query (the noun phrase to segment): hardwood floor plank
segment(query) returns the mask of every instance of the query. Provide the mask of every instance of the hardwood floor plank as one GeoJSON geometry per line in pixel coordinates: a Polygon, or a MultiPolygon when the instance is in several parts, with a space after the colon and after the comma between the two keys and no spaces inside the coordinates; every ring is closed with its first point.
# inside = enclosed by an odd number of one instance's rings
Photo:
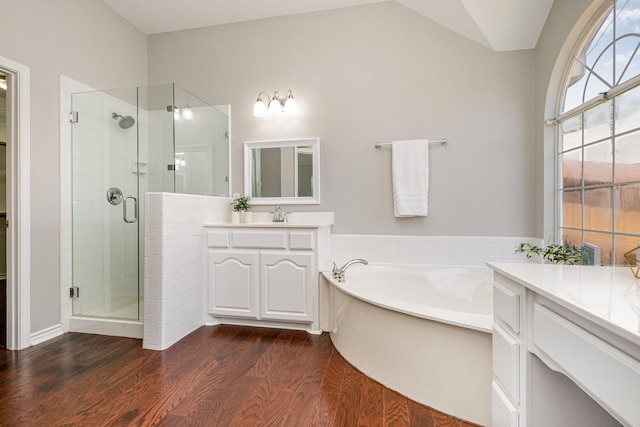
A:
{"type": "MultiPolygon", "coordinates": [[[[184,418],[186,419],[185,426],[230,426],[239,410],[246,402],[248,397],[260,382],[259,378],[246,377],[238,380],[238,384],[233,387],[222,389],[208,389],[195,396],[196,405],[189,404],[189,410],[185,413],[184,418]]],[[[185,412],[181,410],[175,412],[179,415],[185,412]]]]}
{"type": "Polygon", "coordinates": [[[279,333],[271,344],[266,352],[259,358],[254,367],[251,368],[247,373],[247,375],[258,377],[264,377],[272,368],[275,365],[291,343],[294,337],[292,334],[279,333]]]}
{"type": "Polygon", "coordinates": [[[385,388],[383,392],[384,408],[384,413],[385,427],[400,427],[409,426],[409,420],[407,398],[389,389],[385,388]]]}
{"type": "MultiPolygon", "coordinates": [[[[260,328],[253,334],[245,336],[246,341],[244,346],[239,346],[236,342],[236,349],[229,356],[231,363],[219,363],[221,375],[217,376],[216,386],[219,388],[225,388],[232,385],[240,378],[246,375],[256,364],[259,359],[264,355],[280,332],[279,331],[265,328],[260,328]]],[[[210,382],[214,378],[209,378],[210,382]]]]}
{"type": "Polygon", "coordinates": [[[370,418],[378,418],[382,419],[384,416],[383,386],[379,383],[363,375],[362,386],[362,401],[360,407],[360,416],[370,418]]]}
{"type": "Polygon", "coordinates": [[[323,381],[321,385],[321,390],[328,393],[340,394],[346,372],[347,362],[337,351],[333,350],[329,362],[323,381]]]}
{"type": "Polygon", "coordinates": [[[408,405],[409,419],[411,427],[435,427],[432,416],[432,409],[426,406],[417,403],[411,400],[408,400],[408,405]]]}
{"type": "Polygon", "coordinates": [[[331,355],[333,351],[333,347],[329,338],[326,335],[324,338],[318,337],[317,339],[313,338],[310,341],[312,348],[307,349],[308,356],[306,366],[298,367],[304,373],[294,394],[284,421],[283,426],[288,426],[295,427],[301,425],[318,425],[322,422],[317,418],[319,414],[325,412],[317,406],[321,398],[319,390],[324,378],[331,355]]]}
{"type": "Polygon", "coordinates": [[[362,380],[360,372],[350,365],[347,365],[345,375],[336,413],[335,425],[340,427],[345,426],[356,426],[359,417],[361,398],[361,384],[362,380]]]}
{"type": "Polygon", "coordinates": [[[432,410],[432,415],[434,424],[434,427],[479,427],[478,425],[473,423],[467,422],[457,418],[448,415],[436,410],[432,410]]]}
{"type": "Polygon", "coordinates": [[[19,351],[0,350],[0,426],[39,427],[46,425],[82,427],[109,426],[259,426],[298,427],[403,426],[430,427],[443,426],[468,427],[472,425],[417,404],[371,380],[345,361],[335,349],[328,334],[316,336],[299,331],[221,325],[200,328],[167,350],[160,352],[141,349],[141,341],[124,338],[69,333],[37,346],[19,351]]]}
{"type": "Polygon", "coordinates": [[[340,395],[336,394],[323,392],[322,391],[318,393],[318,399],[315,404],[313,412],[309,420],[309,425],[321,427],[324,426],[333,426],[337,425],[335,422],[337,411],[339,403],[340,395]]]}
{"type": "Polygon", "coordinates": [[[204,375],[209,367],[204,363],[191,370],[185,370],[180,377],[179,381],[172,381],[170,390],[168,390],[139,417],[136,420],[139,425],[157,425],[159,421],[170,415],[171,411],[179,405],[182,401],[187,400],[198,392],[199,377],[204,375]]]}
{"type": "Polygon", "coordinates": [[[358,426],[361,427],[383,427],[384,425],[384,420],[383,418],[371,417],[360,415],[358,422],[358,426]]]}
{"type": "Polygon", "coordinates": [[[246,403],[238,412],[232,425],[250,425],[250,423],[255,423],[262,426],[264,422],[282,422],[287,411],[288,405],[292,392],[281,387],[275,377],[268,375],[262,379],[251,395],[246,403]]]}
{"type": "Polygon", "coordinates": [[[283,352],[277,363],[274,363],[272,368],[267,374],[270,378],[271,383],[282,389],[289,391],[295,391],[300,385],[304,377],[306,368],[311,355],[311,351],[313,347],[308,339],[308,334],[303,331],[294,331],[294,336],[289,345],[287,351],[283,352]]]}

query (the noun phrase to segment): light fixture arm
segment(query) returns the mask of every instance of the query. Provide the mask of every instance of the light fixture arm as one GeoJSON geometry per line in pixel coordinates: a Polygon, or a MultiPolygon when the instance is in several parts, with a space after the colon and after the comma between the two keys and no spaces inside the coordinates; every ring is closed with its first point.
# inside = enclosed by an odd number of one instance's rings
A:
{"type": "Polygon", "coordinates": [[[262,102],[266,104],[264,105],[268,104],[268,103],[270,99],[269,95],[265,92],[260,92],[258,95],[256,102],[262,102]],[[264,95],[267,97],[267,101],[266,102],[262,99],[262,95],[264,95]]]}
{"type": "Polygon", "coordinates": [[[274,94],[271,100],[274,101],[274,100],[282,104],[282,101],[279,96],[278,91],[274,91],[274,94]]]}

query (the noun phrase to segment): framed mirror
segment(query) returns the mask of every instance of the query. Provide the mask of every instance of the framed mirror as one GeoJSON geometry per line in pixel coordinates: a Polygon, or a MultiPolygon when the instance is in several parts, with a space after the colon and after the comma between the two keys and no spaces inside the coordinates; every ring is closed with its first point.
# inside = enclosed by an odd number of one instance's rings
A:
{"type": "Polygon", "coordinates": [[[256,205],[275,204],[320,204],[320,138],[302,138],[301,139],[258,141],[244,142],[244,194],[251,196],[251,203],[256,205]]]}

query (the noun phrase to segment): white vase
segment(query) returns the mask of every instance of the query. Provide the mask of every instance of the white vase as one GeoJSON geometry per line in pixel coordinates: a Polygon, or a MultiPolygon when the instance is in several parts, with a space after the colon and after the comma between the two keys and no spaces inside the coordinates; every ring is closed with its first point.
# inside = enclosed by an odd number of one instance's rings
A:
{"type": "Polygon", "coordinates": [[[231,217],[232,223],[236,224],[240,223],[240,212],[238,211],[232,211],[232,213],[231,217]]]}

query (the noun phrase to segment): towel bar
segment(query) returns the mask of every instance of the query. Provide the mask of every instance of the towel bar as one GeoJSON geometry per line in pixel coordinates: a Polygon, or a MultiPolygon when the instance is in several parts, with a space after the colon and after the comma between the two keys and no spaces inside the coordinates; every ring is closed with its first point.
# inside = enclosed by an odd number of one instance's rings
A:
{"type": "MultiPolygon", "coordinates": [[[[447,146],[448,144],[448,139],[444,138],[440,139],[434,140],[429,140],[430,145],[431,144],[439,144],[442,146],[447,146]]],[[[384,143],[377,142],[374,146],[376,149],[380,150],[385,146],[393,144],[390,142],[382,142],[384,143]]]]}

